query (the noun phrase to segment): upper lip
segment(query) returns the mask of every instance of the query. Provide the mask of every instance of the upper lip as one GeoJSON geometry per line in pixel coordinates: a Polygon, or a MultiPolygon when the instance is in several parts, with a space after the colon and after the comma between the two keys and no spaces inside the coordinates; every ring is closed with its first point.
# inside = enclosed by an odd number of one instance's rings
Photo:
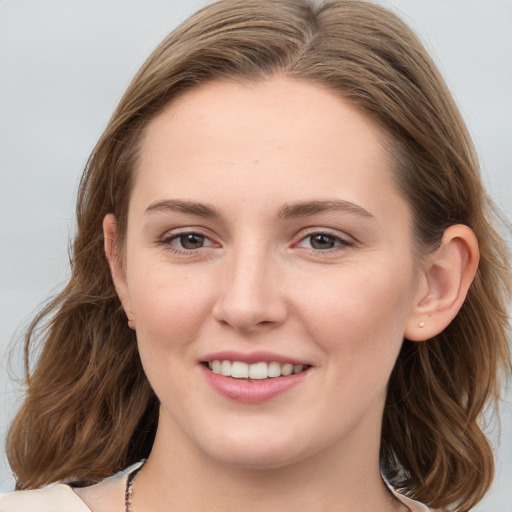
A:
{"type": "Polygon", "coordinates": [[[200,362],[208,362],[218,360],[240,361],[248,364],[252,364],[262,362],[277,362],[283,364],[289,363],[295,365],[309,365],[310,363],[296,358],[281,354],[263,351],[258,351],[246,353],[231,351],[221,351],[209,354],[200,359],[200,362]]]}

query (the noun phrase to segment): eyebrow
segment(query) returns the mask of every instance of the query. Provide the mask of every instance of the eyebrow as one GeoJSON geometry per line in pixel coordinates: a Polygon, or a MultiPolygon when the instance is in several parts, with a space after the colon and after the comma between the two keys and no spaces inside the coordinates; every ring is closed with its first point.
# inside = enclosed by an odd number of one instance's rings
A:
{"type": "Polygon", "coordinates": [[[146,212],[167,210],[172,211],[204,217],[216,218],[220,217],[219,213],[215,207],[211,205],[201,203],[172,199],[167,199],[152,203],[147,207],[146,212]]]}
{"type": "Polygon", "coordinates": [[[338,211],[342,211],[359,215],[369,218],[375,218],[372,214],[360,206],[350,202],[342,200],[329,200],[325,201],[310,201],[287,204],[279,209],[277,215],[281,219],[286,219],[294,217],[300,217],[313,215],[332,210],[338,211]]]}
{"type": "MultiPolygon", "coordinates": [[[[313,215],[328,211],[342,211],[360,215],[367,218],[374,218],[372,214],[360,206],[350,202],[342,200],[329,200],[325,201],[315,200],[286,204],[278,210],[277,215],[278,219],[286,219],[313,215]]],[[[221,218],[218,210],[212,205],[175,199],[167,199],[154,202],[147,207],[146,212],[167,210],[204,217],[215,218],[221,218]]]]}

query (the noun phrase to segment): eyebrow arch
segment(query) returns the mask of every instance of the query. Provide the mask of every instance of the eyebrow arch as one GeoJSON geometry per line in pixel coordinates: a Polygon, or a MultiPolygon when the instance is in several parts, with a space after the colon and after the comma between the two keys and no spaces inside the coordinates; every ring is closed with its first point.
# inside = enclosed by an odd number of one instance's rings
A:
{"type": "Polygon", "coordinates": [[[283,219],[313,215],[332,210],[339,211],[343,211],[360,215],[369,218],[375,218],[372,214],[360,206],[350,202],[342,200],[329,200],[325,201],[310,201],[287,204],[280,208],[277,214],[278,218],[283,219]]]}
{"type": "Polygon", "coordinates": [[[166,210],[195,215],[203,217],[218,218],[220,216],[217,210],[214,206],[206,204],[188,201],[172,199],[165,199],[150,204],[146,209],[146,213],[154,211],[164,211],[166,210]]]}

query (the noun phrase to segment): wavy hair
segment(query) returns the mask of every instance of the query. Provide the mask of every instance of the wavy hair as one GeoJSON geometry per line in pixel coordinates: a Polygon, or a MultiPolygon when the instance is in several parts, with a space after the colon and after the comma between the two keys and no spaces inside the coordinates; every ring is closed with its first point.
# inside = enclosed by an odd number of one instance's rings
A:
{"type": "Polygon", "coordinates": [[[71,255],[71,277],[65,289],[35,317],[25,338],[26,398],[8,433],[7,454],[20,488],[32,488],[63,479],[96,481],[148,455],[155,435],[159,404],[142,370],[134,334],[129,328],[114,288],[103,247],[102,220],[111,211],[118,220],[118,244],[123,244],[131,186],[141,139],[148,124],[165,106],[190,89],[220,78],[251,83],[279,75],[322,85],[369,115],[387,135],[398,187],[408,201],[413,214],[415,243],[422,255],[437,247],[447,226],[461,223],[470,227],[479,239],[481,258],[476,278],[458,315],[442,333],[422,344],[405,340],[390,380],[382,427],[381,466],[386,479],[409,496],[437,508],[466,512],[481,499],[493,479],[493,453],[479,423],[486,404],[498,399],[503,372],[510,370],[507,307],[512,289],[508,249],[497,231],[498,217],[482,185],[475,150],[459,112],[439,72],[414,33],[393,12],[363,0],[329,0],[317,5],[303,0],[219,0],[199,11],[175,30],[154,51],[132,81],[88,161],[80,185],[77,203],[77,232],[71,255]],[[29,357],[38,342],[41,350],[33,369],[29,357]]]}

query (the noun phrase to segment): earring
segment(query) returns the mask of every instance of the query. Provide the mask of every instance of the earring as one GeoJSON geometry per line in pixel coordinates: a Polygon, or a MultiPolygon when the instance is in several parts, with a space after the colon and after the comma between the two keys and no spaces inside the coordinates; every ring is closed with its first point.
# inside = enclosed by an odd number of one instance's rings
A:
{"type": "MultiPolygon", "coordinates": [[[[432,295],[429,295],[423,299],[420,304],[423,305],[427,304],[433,297],[432,295]]],[[[418,325],[419,328],[424,328],[425,326],[425,322],[420,322],[418,325]]]]}

